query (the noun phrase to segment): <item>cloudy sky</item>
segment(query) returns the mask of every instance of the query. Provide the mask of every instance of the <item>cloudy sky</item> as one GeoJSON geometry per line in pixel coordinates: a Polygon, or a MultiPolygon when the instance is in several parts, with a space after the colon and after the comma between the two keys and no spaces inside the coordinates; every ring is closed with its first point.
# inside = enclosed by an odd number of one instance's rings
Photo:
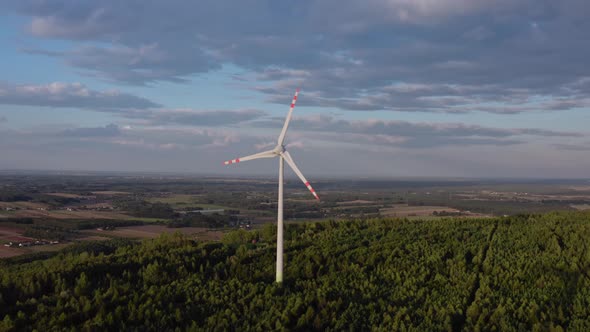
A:
{"type": "Polygon", "coordinates": [[[224,167],[222,161],[272,148],[296,87],[302,88],[286,143],[300,169],[310,178],[328,176],[383,177],[590,177],[590,3],[586,0],[338,0],[154,1],[2,0],[0,10],[0,169],[96,170],[184,172],[231,175],[276,175],[277,161],[261,160],[224,167]]]}

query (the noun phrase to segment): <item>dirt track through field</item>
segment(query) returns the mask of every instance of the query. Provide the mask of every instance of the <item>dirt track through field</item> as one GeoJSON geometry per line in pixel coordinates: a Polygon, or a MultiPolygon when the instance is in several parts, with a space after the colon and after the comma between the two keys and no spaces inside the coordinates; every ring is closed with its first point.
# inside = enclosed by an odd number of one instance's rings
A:
{"type": "Polygon", "coordinates": [[[210,230],[207,228],[197,227],[170,228],[160,225],[145,225],[141,226],[119,227],[111,231],[100,231],[96,230],[90,231],[85,231],[85,233],[100,236],[112,236],[130,238],[146,239],[159,237],[161,233],[172,233],[179,232],[186,235],[194,236],[199,240],[220,240],[223,235],[222,231],[210,230]]]}
{"type": "Polygon", "coordinates": [[[460,212],[459,210],[452,208],[441,206],[408,206],[404,204],[402,205],[395,205],[394,207],[381,209],[380,212],[382,216],[394,216],[398,217],[415,216],[428,216],[432,215],[436,211],[441,212],[443,211],[449,213],[456,213],[460,212]]]}

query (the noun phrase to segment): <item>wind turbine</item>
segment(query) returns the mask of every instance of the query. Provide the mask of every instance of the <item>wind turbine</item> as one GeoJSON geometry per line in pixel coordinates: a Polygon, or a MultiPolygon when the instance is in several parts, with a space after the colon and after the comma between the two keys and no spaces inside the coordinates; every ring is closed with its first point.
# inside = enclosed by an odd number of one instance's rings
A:
{"type": "Polygon", "coordinates": [[[292,115],[293,110],[298,97],[299,89],[297,89],[294,96],[288,113],[281,132],[278,139],[276,147],[274,149],[235,159],[223,162],[228,165],[251,160],[263,158],[272,158],[279,157],[279,182],[278,201],[277,224],[277,246],[276,269],[276,282],[280,284],[283,280],[283,232],[284,228],[283,221],[283,198],[284,176],[284,163],[285,161],[298,176],[318,201],[319,197],[315,191],[298,168],[289,153],[286,149],[284,143],[285,137],[292,115]]]}

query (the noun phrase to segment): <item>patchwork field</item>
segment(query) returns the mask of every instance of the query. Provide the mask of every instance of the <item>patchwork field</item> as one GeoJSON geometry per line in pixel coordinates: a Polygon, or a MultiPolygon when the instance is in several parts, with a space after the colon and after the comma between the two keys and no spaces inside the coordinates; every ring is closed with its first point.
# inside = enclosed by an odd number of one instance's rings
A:
{"type": "Polygon", "coordinates": [[[170,228],[160,225],[144,225],[140,226],[121,227],[114,230],[106,230],[102,231],[94,230],[85,230],[80,232],[81,236],[67,242],[53,245],[40,245],[23,248],[7,247],[3,245],[12,242],[22,242],[35,241],[35,239],[28,237],[22,235],[23,229],[17,227],[7,226],[0,226],[0,258],[10,257],[39,252],[60,250],[73,243],[89,241],[100,241],[115,238],[146,239],[158,238],[162,233],[173,233],[178,232],[202,241],[220,241],[223,235],[223,232],[200,227],[170,228]]]}

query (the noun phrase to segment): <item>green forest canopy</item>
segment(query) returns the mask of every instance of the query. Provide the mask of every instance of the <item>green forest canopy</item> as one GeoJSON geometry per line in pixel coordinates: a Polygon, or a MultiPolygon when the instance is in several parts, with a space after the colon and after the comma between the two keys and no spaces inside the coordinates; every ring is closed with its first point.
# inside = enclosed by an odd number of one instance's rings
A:
{"type": "Polygon", "coordinates": [[[303,330],[440,330],[590,330],[590,254],[585,242],[590,236],[590,213],[563,212],[490,219],[471,219],[449,218],[434,220],[375,219],[340,222],[333,221],[289,224],[286,231],[286,280],[281,287],[274,283],[275,233],[270,225],[261,231],[239,231],[228,234],[221,243],[197,243],[179,234],[167,235],[140,243],[121,241],[86,244],[68,249],[51,258],[29,261],[24,258],[0,262],[0,330],[78,330],[82,329],[105,330],[271,330],[276,329],[303,330]]]}

